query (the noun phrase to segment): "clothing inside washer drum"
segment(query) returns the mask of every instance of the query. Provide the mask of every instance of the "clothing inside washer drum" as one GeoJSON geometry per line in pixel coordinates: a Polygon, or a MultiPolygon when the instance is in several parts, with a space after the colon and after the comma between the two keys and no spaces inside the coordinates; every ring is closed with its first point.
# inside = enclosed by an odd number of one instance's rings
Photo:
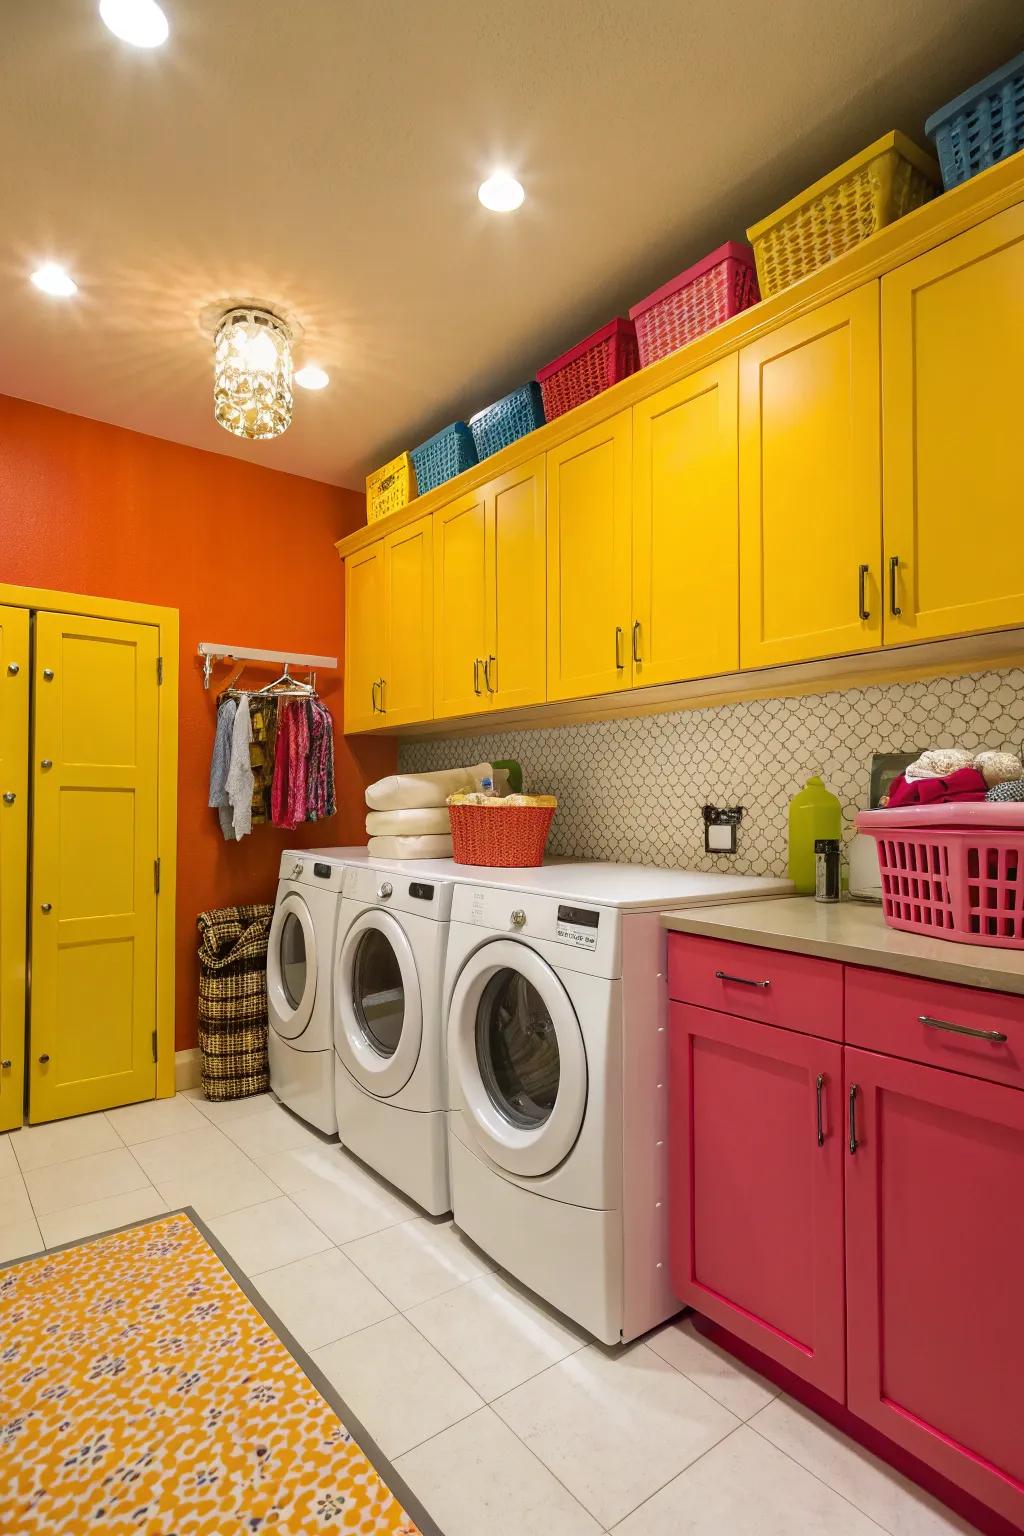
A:
{"type": "Polygon", "coordinates": [[[555,1026],[542,997],[527,979],[510,968],[502,968],[486,983],[477,1011],[475,1034],[477,1060],[485,1089],[493,1104],[512,1125],[531,1130],[545,1124],[551,1113],[558,1093],[560,1060],[555,1026]]]}

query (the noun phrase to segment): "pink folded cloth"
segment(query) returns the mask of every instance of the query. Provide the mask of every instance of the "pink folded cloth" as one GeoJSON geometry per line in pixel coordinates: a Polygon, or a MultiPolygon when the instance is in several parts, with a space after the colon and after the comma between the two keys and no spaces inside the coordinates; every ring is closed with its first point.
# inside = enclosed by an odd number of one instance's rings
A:
{"type": "Polygon", "coordinates": [[[987,785],[981,773],[973,767],[965,767],[948,775],[933,778],[908,781],[903,775],[895,779],[890,787],[887,805],[889,809],[918,805],[979,801],[986,799],[987,785]]]}

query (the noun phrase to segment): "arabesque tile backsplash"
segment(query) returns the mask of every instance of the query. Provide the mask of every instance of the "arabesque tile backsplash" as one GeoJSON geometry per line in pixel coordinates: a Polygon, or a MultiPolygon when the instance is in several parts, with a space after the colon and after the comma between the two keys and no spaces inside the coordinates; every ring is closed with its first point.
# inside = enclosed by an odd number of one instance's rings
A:
{"type": "Polygon", "coordinates": [[[398,759],[402,771],[415,772],[489,759],[518,758],[528,789],[559,797],[548,852],[585,858],[774,875],[786,874],[788,800],[812,773],[819,773],[843,804],[845,835],[853,835],[852,815],[868,803],[871,754],[936,746],[1020,750],[1024,737],[1024,668],[885,685],[540,730],[511,731],[443,741],[403,743],[398,759]],[[706,803],[745,806],[736,855],[708,855],[704,849],[701,807],[706,803]]]}

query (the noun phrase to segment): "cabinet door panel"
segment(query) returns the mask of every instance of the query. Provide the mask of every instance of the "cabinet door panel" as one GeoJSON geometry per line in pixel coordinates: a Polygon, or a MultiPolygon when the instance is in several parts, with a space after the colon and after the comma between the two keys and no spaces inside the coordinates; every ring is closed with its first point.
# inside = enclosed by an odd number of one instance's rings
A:
{"type": "Polygon", "coordinates": [[[384,675],[383,703],[388,726],[431,719],[432,715],[433,675],[433,593],[432,520],[427,516],[389,536],[385,541],[385,577],[387,636],[387,664],[384,675]]]}
{"type": "Polygon", "coordinates": [[[874,648],[881,637],[880,547],[881,539],[878,284],[871,283],[781,328],[740,352],[740,488],[741,662],[746,667],[786,663],[874,648]],[[860,566],[866,566],[863,590],[868,619],[859,618],[860,566]]]}
{"type": "Polygon", "coordinates": [[[551,450],[547,456],[548,506],[548,699],[562,699],[604,694],[625,687],[630,681],[629,646],[631,575],[631,413],[627,411],[551,450]]]}
{"type": "Polygon", "coordinates": [[[439,718],[471,714],[487,707],[488,699],[483,682],[483,662],[487,649],[487,614],[490,603],[490,582],[487,555],[485,494],[483,490],[465,495],[435,515],[433,528],[435,611],[434,650],[434,714],[439,718]]]}
{"type": "Polygon", "coordinates": [[[382,717],[378,710],[380,689],[376,686],[386,670],[386,618],[384,598],[384,540],[346,558],[344,715],[346,732],[365,731],[382,725],[382,717]]]}
{"type": "Polygon", "coordinates": [[[853,1412],[1024,1529],[1024,1335],[1016,1320],[1024,1278],[1024,1092],[853,1048],[846,1049],[847,1088],[856,1087],[856,1152],[846,1157],[849,1405],[853,1412]]]}
{"type": "Polygon", "coordinates": [[[25,1012],[26,1006],[26,912],[29,734],[29,611],[4,606],[0,610],[0,792],[5,797],[0,803],[0,1133],[21,1126],[23,1117],[25,1012]]]}
{"type": "Polygon", "coordinates": [[[546,696],[546,613],[545,464],[540,456],[495,481],[488,489],[489,568],[492,574],[493,606],[489,619],[489,642],[491,701],[495,708],[519,707],[542,702],[546,696]]]}
{"type": "Polygon", "coordinates": [[[634,410],[633,617],[638,626],[633,649],[633,684],[663,683],[736,670],[739,664],[739,640],[737,359],[732,356],[637,405],[634,410]]]}
{"type": "Polygon", "coordinates": [[[1024,350],[1024,209],[1018,205],[891,273],[882,280],[883,388],[886,557],[897,561],[896,614],[886,607],[885,638],[891,644],[1024,624],[1024,529],[1020,514],[1020,487],[1024,478],[1024,448],[1020,428],[1020,360],[1024,350]]]}
{"type": "Polygon", "coordinates": [[[844,1323],[841,1090],[843,1049],[837,1044],[681,1003],[670,1003],[670,1177],[672,1278],[677,1296],[840,1401],[844,1386],[844,1323]],[[821,1074],[822,1140],[818,1139],[817,1078],[821,1074]]]}

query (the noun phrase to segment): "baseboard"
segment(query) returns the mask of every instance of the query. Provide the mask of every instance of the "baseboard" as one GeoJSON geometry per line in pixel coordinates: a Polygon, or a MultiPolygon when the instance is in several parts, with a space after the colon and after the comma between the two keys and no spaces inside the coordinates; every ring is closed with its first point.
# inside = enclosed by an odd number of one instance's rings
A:
{"type": "Polygon", "coordinates": [[[201,1053],[197,1047],[175,1052],[175,1092],[181,1092],[201,1085],[201,1053]]]}

